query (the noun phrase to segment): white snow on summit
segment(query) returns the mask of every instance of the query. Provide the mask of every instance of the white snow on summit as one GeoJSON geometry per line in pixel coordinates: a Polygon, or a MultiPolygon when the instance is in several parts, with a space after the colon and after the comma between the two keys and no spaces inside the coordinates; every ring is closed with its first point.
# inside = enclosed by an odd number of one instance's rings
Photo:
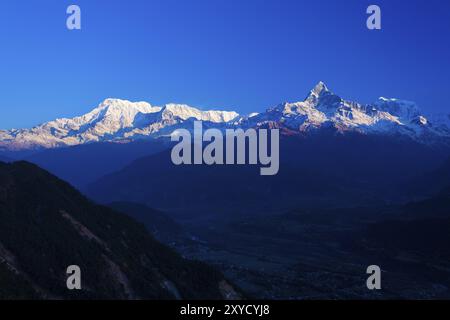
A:
{"type": "Polygon", "coordinates": [[[307,132],[324,128],[333,128],[338,132],[354,131],[366,134],[396,134],[405,135],[419,141],[429,140],[434,137],[450,137],[450,132],[449,128],[450,118],[447,124],[441,122],[439,127],[433,125],[433,121],[429,121],[427,117],[421,114],[417,105],[412,102],[397,99],[379,98],[374,104],[361,104],[356,102],[345,100],[330,91],[323,82],[319,82],[310,92],[304,101],[289,103],[284,103],[269,109],[265,112],[245,121],[241,125],[261,127],[269,123],[276,123],[279,127],[288,129],[292,132],[307,132]]]}
{"type": "Polygon", "coordinates": [[[128,140],[154,134],[165,127],[181,123],[189,119],[193,119],[221,123],[229,121],[239,116],[236,112],[220,111],[203,111],[186,105],[176,104],[168,104],[164,106],[153,106],[146,102],[133,102],[117,99],[106,99],[97,107],[87,114],[71,119],[59,119],[45,123],[30,129],[10,130],[0,130],[0,148],[12,150],[17,150],[43,148],[51,148],[63,146],[70,146],[93,142],[105,141],[128,140]]]}
{"type": "Polygon", "coordinates": [[[0,149],[17,150],[69,146],[102,141],[131,141],[144,138],[157,138],[163,136],[169,136],[176,130],[182,128],[192,130],[192,120],[201,120],[205,122],[205,127],[215,127],[221,129],[239,127],[243,128],[273,126],[285,129],[291,134],[302,134],[323,129],[334,129],[337,133],[356,132],[364,134],[403,135],[426,144],[443,138],[450,139],[450,115],[430,116],[423,115],[415,103],[402,100],[381,97],[373,104],[362,104],[343,99],[329,90],[323,82],[319,82],[310,92],[305,100],[291,103],[285,102],[269,109],[265,112],[241,116],[234,111],[205,111],[183,104],[168,104],[161,106],[153,106],[146,102],[133,102],[117,99],[107,99],[89,113],[70,119],[57,119],[29,129],[0,130],[0,149]]]}

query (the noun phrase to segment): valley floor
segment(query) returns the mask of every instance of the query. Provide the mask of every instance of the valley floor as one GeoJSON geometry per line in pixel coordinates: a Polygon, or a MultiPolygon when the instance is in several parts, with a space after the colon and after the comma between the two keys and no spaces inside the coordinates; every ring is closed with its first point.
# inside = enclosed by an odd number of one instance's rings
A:
{"type": "Polygon", "coordinates": [[[326,224],[316,223],[298,223],[298,217],[272,216],[259,221],[251,218],[223,225],[214,223],[206,224],[191,223],[188,230],[200,240],[184,244],[180,244],[176,247],[185,257],[202,260],[218,267],[251,298],[266,299],[450,299],[450,257],[440,257],[436,260],[416,252],[398,250],[392,251],[372,247],[363,240],[359,241],[356,231],[360,228],[363,221],[326,224]],[[366,284],[367,277],[366,270],[369,265],[379,265],[382,270],[382,290],[368,290],[366,284]]]}

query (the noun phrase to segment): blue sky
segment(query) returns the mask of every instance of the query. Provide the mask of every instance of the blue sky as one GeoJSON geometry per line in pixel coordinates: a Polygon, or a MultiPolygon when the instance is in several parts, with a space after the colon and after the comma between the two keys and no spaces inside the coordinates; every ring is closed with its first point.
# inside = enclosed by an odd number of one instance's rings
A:
{"type": "Polygon", "coordinates": [[[423,109],[429,111],[450,112],[450,1],[440,0],[313,0],[70,0],[44,0],[36,1],[2,0],[0,11],[0,79],[1,107],[0,128],[27,127],[59,117],[71,117],[87,112],[108,97],[148,101],[154,104],[177,102],[205,108],[233,109],[241,113],[261,111],[280,102],[302,100],[315,83],[322,79],[335,92],[348,99],[371,102],[379,96],[395,97],[417,101],[423,109]],[[382,10],[382,31],[369,31],[366,27],[366,9],[369,4],[378,4],[382,10]],[[82,12],[82,31],[66,30],[66,7],[71,4],[80,5],[82,12]]]}

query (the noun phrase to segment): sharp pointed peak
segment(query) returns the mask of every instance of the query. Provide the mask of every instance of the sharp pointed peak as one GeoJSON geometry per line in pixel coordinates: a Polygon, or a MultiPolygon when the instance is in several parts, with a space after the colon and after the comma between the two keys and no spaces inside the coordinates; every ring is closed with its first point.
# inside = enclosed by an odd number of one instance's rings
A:
{"type": "Polygon", "coordinates": [[[320,81],[319,81],[310,92],[306,99],[306,101],[316,103],[321,97],[333,94],[328,88],[324,82],[320,81]]]}
{"type": "Polygon", "coordinates": [[[318,95],[325,92],[330,92],[330,91],[327,86],[323,81],[319,81],[314,87],[311,91],[311,93],[314,93],[318,95]]]}

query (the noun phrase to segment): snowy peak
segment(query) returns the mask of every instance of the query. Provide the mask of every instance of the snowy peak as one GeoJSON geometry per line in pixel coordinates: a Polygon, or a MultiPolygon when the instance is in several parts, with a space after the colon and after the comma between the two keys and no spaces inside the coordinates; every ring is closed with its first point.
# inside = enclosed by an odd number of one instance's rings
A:
{"type": "Polygon", "coordinates": [[[190,118],[194,118],[197,120],[208,121],[216,123],[228,122],[239,116],[239,114],[235,112],[221,111],[212,110],[206,111],[202,111],[196,108],[191,107],[187,105],[179,104],[166,104],[163,109],[163,112],[169,112],[173,115],[183,120],[186,120],[190,118]]]}
{"type": "Polygon", "coordinates": [[[265,126],[269,123],[276,123],[278,127],[286,129],[289,134],[310,132],[325,128],[332,128],[341,133],[352,131],[364,134],[404,135],[422,142],[429,142],[435,138],[439,139],[443,137],[450,138],[450,129],[440,121],[438,126],[421,113],[417,105],[412,102],[396,99],[381,98],[372,104],[361,104],[356,102],[344,100],[332,92],[323,82],[319,82],[310,92],[304,101],[289,103],[284,103],[269,109],[265,112],[241,122],[242,125],[261,127],[265,126]]]}
{"type": "Polygon", "coordinates": [[[390,99],[381,97],[374,103],[374,107],[381,111],[389,112],[389,113],[402,119],[409,120],[414,119],[420,116],[420,111],[418,106],[413,102],[403,100],[395,99],[390,99]]]}
{"type": "Polygon", "coordinates": [[[118,99],[107,99],[91,111],[81,116],[70,119],[58,119],[30,129],[0,130],[0,149],[17,150],[40,148],[52,148],[104,141],[116,141],[125,142],[141,139],[157,138],[163,136],[169,136],[176,130],[182,128],[192,130],[192,120],[208,121],[208,127],[223,128],[249,128],[276,127],[289,134],[304,134],[324,129],[328,131],[333,128],[337,133],[356,132],[363,134],[390,135],[398,135],[407,136],[419,142],[428,143],[443,139],[450,140],[450,119],[448,115],[430,117],[423,115],[416,104],[408,101],[381,97],[373,104],[363,104],[343,99],[331,91],[323,82],[319,82],[309,93],[304,101],[280,104],[261,113],[254,113],[241,117],[237,112],[214,110],[204,111],[185,104],[168,104],[161,106],[153,106],[146,102],[134,102],[118,99]]]}
{"type": "Polygon", "coordinates": [[[159,112],[161,109],[161,107],[153,107],[150,103],[144,102],[131,102],[127,100],[109,98],[105,100],[96,108],[92,111],[104,111],[110,115],[119,115],[134,114],[138,112],[144,113],[148,113],[159,112]]]}
{"type": "Polygon", "coordinates": [[[220,111],[215,110],[203,111],[196,108],[181,104],[169,104],[162,106],[153,106],[146,102],[133,102],[126,100],[108,98],[90,112],[78,117],[70,119],[64,118],[48,122],[30,129],[0,131],[0,149],[16,150],[59,147],[77,145],[92,142],[130,140],[153,136],[157,136],[158,132],[165,128],[180,124],[189,119],[208,121],[217,124],[227,122],[239,116],[236,112],[220,111]]]}
{"type": "Polygon", "coordinates": [[[131,102],[126,100],[114,99],[106,99],[96,108],[87,114],[73,119],[72,121],[81,125],[85,125],[90,124],[94,125],[108,124],[112,125],[116,128],[125,128],[131,126],[135,118],[138,113],[153,113],[158,112],[162,109],[159,107],[152,107],[148,102],[131,102]]]}
{"type": "Polygon", "coordinates": [[[307,103],[312,107],[318,108],[318,109],[322,108],[326,112],[328,112],[330,108],[337,108],[342,101],[340,97],[331,92],[325,84],[321,81],[312,89],[304,102],[307,103]]]}
{"type": "Polygon", "coordinates": [[[332,94],[324,82],[320,81],[310,92],[310,93],[307,98],[307,100],[310,99],[318,99],[323,96],[328,94],[332,94]]]}

